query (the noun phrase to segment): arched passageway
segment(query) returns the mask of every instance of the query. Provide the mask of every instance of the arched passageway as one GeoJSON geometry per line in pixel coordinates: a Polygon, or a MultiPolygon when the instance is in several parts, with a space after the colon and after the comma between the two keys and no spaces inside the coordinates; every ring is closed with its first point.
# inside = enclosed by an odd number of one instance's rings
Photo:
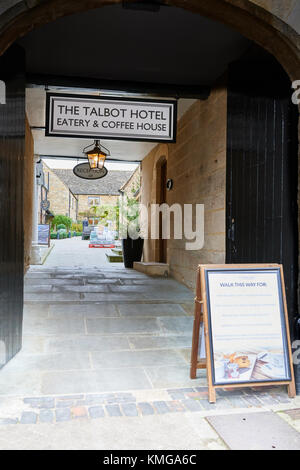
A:
{"type": "MultiPolygon", "coordinates": [[[[168,155],[168,171],[175,180],[174,192],[169,194],[172,201],[178,196],[181,202],[185,198],[194,202],[201,196],[210,207],[208,223],[218,228],[211,235],[206,255],[209,263],[213,261],[212,256],[218,256],[221,263],[225,261],[225,188],[227,139],[227,110],[228,88],[223,78],[217,83],[212,83],[217,76],[211,77],[209,85],[214,88],[208,100],[203,100],[189,107],[188,112],[183,115],[179,128],[178,145],[169,152],[161,148],[149,152],[144,167],[145,175],[153,175],[158,158],[168,155]],[[185,188],[179,187],[182,180],[186,183],[185,188]],[[223,245],[221,249],[217,249],[214,243],[223,245]]],[[[0,52],[15,53],[15,64],[21,68],[15,71],[22,77],[16,81],[14,74],[8,75],[8,107],[10,122],[19,124],[9,130],[12,137],[7,148],[7,135],[3,130],[1,146],[7,150],[5,164],[9,183],[16,176],[16,183],[20,183],[17,193],[8,183],[9,196],[6,201],[6,213],[1,215],[2,219],[11,217],[14,209],[22,206],[22,160],[24,153],[25,99],[24,94],[25,82],[23,58],[18,49],[8,48],[16,41],[23,45],[31,43],[28,32],[39,34],[38,27],[47,24],[51,28],[51,21],[59,19],[68,21],[68,15],[75,14],[87,15],[92,8],[102,7],[95,14],[105,13],[105,8],[117,7],[120,2],[90,1],[85,3],[74,1],[51,1],[41,3],[14,16],[12,10],[9,21],[3,23],[0,38],[0,52]],[[16,102],[20,105],[23,114],[19,114],[16,122],[16,102]],[[19,173],[14,172],[16,166],[19,173]]],[[[299,55],[295,33],[278,18],[249,1],[227,2],[215,0],[210,2],[198,2],[190,0],[184,3],[184,13],[180,9],[180,14],[200,15],[221,21],[263,47],[277,58],[292,79],[296,78],[299,71],[299,55]]],[[[18,327],[10,330],[10,343],[6,353],[6,362],[20,349],[22,306],[22,258],[23,254],[21,249],[23,222],[20,210],[18,222],[10,231],[11,243],[5,259],[7,267],[6,275],[2,277],[2,284],[9,296],[16,296],[13,304],[10,298],[6,298],[8,317],[13,312],[18,314],[18,327]]],[[[172,270],[175,276],[187,285],[193,274],[187,265],[198,262],[197,256],[184,257],[176,245],[173,250],[181,255],[182,270],[172,270]]],[[[259,168],[261,153],[253,152],[254,138],[247,149],[249,157],[254,158],[252,167],[259,168]]],[[[159,78],[160,69],[156,70],[143,70],[142,78],[148,74],[159,78]]],[[[176,287],[158,301],[170,302],[170,292],[176,299],[176,287]]],[[[199,77],[189,83],[184,83],[181,92],[186,93],[199,77]]],[[[177,48],[174,55],[175,61],[180,52],[184,56],[187,46],[184,42],[181,51],[177,48]]],[[[199,65],[188,57],[190,69],[199,70],[199,65]]],[[[45,278],[59,279],[59,272],[45,274],[45,278]]],[[[165,2],[170,7],[182,7],[180,1],[165,2]]],[[[58,390],[56,382],[49,379],[49,390],[58,390]]],[[[205,94],[202,87],[206,88],[206,83],[201,83],[198,88],[198,95],[205,94]]],[[[190,300],[186,290],[182,287],[183,300],[190,300]]],[[[240,146],[240,139],[233,143],[233,152],[240,146]]],[[[280,107],[280,97],[276,96],[270,97],[280,107]]],[[[131,297],[132,304],[140,299],[138,294],[131,297]]],[[[252,117],[253,133],[259,128],[252,117]]],[[[153,53],[150,43],[146,51],[151,57],[153,53]]],[[[88,333],[93,331],[93,322],[89,322],[88,333]]],[[[4,117],[2,116],[2,129],[7,130],[4,117]]],[[[69,381],[64,375],[64,385],[67,389],[69,381]]],[[[284,159],[286,148],[283,144],[283,149],[281,163],[284,159]]],[[[111,294],[119,294],[125,284],[111,294]]],[[[99,330],[105,322],[96,321],[99,330]]],[[[289,136],[286,133],[281,140],[285,143],[289,136]]],[[[228,52],[220,50],[219,59],[228,52]]],[[[153,299],[157,295],[154,287],[151,293],[153,299]]],[[[182,81],[188,72],[183,68],[182,81]]],[[[104,299],[116,299],[116,297],[107,295],[104,299]]],[[[178,88],[174,87],[173,93],[178,95],[178,88]]],[[[252,106],[256,109],[259,104],[252,102],[252,106]]],[[[248,111],[243,103],[243,114],[248,111]]],[[[57,71],[54,86],[59,79],[57,71]]],[[[295,192],[293,187],[293,203],[295,203],[295,192]]],[[[30,284],[35,275],[29,277],[30,284]]],[[[286,89],[284,99],[288,100],[286,89]]],[[[194,53],[198,49],[195,42],[194,53]]],[[[76,299],[81,300],[79,292],[76,299]]],[[[37,270],[37,277],[42,273],[37,270]]],[[[119,302],[124,298],[119,295],[119,302]]],[[[239,94],[245,90],[238,89],[239,94]]],[[[127,78],[122,76],[123,83],[127,78]]],[[[189,319],[182,322],[188,324],[189,319]]],[[[124,273],[124,279],[129,273],[124,273]]],[[[42,77],[39,84],[43,84],[42,77]]],[[[163,81],[168,84],[167,78],[163,81]]],[[[256,92],[251,89],[251,94],[256,92]]]]}

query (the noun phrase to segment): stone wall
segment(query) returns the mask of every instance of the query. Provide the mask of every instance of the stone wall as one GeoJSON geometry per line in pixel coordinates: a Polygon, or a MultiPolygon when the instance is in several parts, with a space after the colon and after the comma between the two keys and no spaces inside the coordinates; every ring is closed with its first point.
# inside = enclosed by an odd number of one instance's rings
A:
{"type": "MultiPolygon", "coordinates": [[[[184,4],[182,0],[162,0],[162,3],[183,8],[224,23],[256,42],[274,55],[284,67],[292,79],[299,79],[300,67],[300,41],[299,36],[300,26],[299,22],[300,14],[299,2],[295,0],[202,0],[185,0],[184,4]]],[[[54,20],[59,17],[115,3],[121,3],[121,0],[90,0],[86,3],[79,0],[2,0],[0,7],[0,55],[4,52],[14,41],[34,28],[54,20]]]]}
{"type": "Polygon", "coordinates": [[[43,162],[43,168],[45,180],[47,184],[49,174],[49,186],[48,199],[50,202],[50,206],[49,210],[55,215],[62,215],[70,217],[75,221],[76,219],[76,197],[71,193],[69,189],[53,171],[43,162]]]}
{"type": "Polygon", "coordinates": [[[24,224],[24,265],[25,273],[28,269],[30,264],[30,258],[32,239],[32,220],[33,216],[32,212],[33,208],[33,199],[32,195],[33,189],[34,158],[34,146],[33,137],[27,120],[26,118],[25,139],[25,147],[24,170],[24,200],[23,204],[24,224]]]}
{"type": "Polygon", "coordinates": [[[91,208],[89,204],[89,197],[98,198],[100,198],[100,205],[111,205],[115,206],[117,203],[119,196],[115,195],[102,195],[96,194],[98,195],[89,194],[91,195],[75,195],[78,199],[78,219],[81,220],[84,218],[84,214],[83,216],[82,213],[88,212],[91,208]]]}
{"type": "Polygon", "coordinates": [[[134,172],[128,181],[120,188],[124,193],[127,197],[132,198],[136,192],[140,187],[141,179],[141,172],[140,165],[139,165],[134,172]]]}
{"type": "MultiPolygon", "coordinates": [[[[179,121],[177,140],[176,144],[161,144],[155,147],[144,159],[142,163],[142,179],[141,202],[150,209],[150,203],[157,203],[157,189],[159,185],[157,168],[163,159],[167,159],[167,178],[173,179],[173,189],[167,192],[167,204],[205,204],[205,236],[204,247],[197,251],[186,251],[185,246],[186,240],[167,240],[167,259],[170,266],[171,275],[189,287],[194,288],[195,284],[196,268],[199,263],[225,263],[225,196],[226,174],[226,136],[227,114],[227,89],[221,86],[212,91],[211,95],[207,101],[198,101],[192,105],[179,121]]],[[[145,240],[144,261],[158,261],[158,240],[145,240]]]]}

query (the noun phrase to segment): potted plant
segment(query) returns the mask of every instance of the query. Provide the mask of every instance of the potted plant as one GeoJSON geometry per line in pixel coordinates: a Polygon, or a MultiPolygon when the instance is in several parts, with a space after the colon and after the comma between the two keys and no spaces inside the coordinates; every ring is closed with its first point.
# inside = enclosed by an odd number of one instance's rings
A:
{"type": "Polygon", "coordinates": [[[139,205],[135,198],[130,198],[123,194],[121,211],[122,221],[122,226],[120,231],[122,235],[122,243],[124,266],[127,268],[133,268],[133,263],[137,261],[141,261],[143,250],[144,243],[144,239],[140,236],[141,230],[140,231],[139,214],[139,205]]]}

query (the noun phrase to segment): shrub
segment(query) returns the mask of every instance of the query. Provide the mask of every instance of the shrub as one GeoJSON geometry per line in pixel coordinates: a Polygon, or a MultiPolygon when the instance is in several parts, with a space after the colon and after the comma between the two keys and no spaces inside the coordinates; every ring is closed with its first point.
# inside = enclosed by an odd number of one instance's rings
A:
{"type": "Polygon", "coordinates": [[[57,232],[51,232],[50,237],[52,239],[57,239],[57,232]]]}
{"type": "Polygon", "coordinates": [[[51,226],[52,228],[56,227],[61,224],[65,225],[65,228],[70,229],[70,228],[72,224],[72,219],[66,216],[62,215],[55,215],[51,222],[51,226]]]}
{"type": "Polygon", "coordinates": [[[57,226],[57,230],[61,230],[62,229],[66,230],[66,228],[67,228],[65,224],[60,224],[58,225],[57,226]]]}
{"type": "Polygon", "coordinates": [[[82,223],[72,223],[71,230],[75,231],[76,232],[82,232],[83,228],[82,223]]]}

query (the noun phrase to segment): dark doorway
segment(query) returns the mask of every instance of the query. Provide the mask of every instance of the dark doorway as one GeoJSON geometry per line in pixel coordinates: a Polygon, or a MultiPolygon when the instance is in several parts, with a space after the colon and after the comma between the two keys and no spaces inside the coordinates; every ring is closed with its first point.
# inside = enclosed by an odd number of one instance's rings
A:
{"type": "Polygon", "coordinates": [[[297,131],[298,117],[297,108],[291,103],[291,83],[280,65],[265,53],[263,57],[248,57],[232,65],[229,72],[227,145],[227,230],[226,263],[283,263],[290,324],[292,335],[294,319],[297,314],[298,244],[297,171],[297,131]]]}
{"type": "Polygon", "coordinates": [[[25,59],[23,51],[19,46],[12,46],[0,59],[0,79],[4,81],[6,86],[6,104],[0,104],[0,177],[1,199],[0,224],[0,262],[1,266],[0,279],[0,368],[4,365],[21,349],[22,339],[23,293],[23,273],[24,269],[23,240],[23,166],[25,139],[25,59]]]}

